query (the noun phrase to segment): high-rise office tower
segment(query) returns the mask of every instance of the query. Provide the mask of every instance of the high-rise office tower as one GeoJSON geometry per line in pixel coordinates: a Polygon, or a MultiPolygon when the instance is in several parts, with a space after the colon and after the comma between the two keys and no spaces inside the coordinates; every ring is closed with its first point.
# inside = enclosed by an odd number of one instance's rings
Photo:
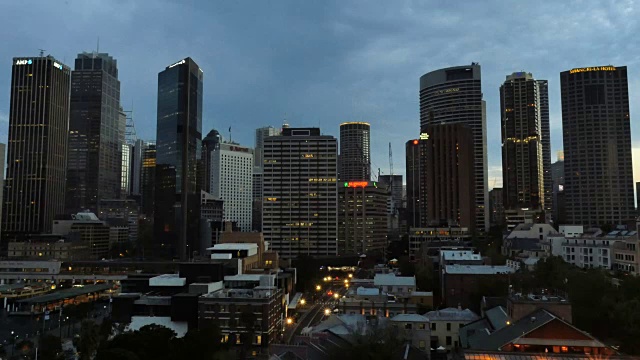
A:
{"type": "Polygon", "coordinates": [[[564,189],[568,224],[595,226],[623,224],[634,217],[634,198],[627,71],[627,67],[601,66],[571,69],[560,74],[562,108],[565,181],[564,189]]]}
{"type": "Polygon", "coordinates": [[[475,179],[476,229],[480,231],[487,230],[489,226],[488,209],[488,194],[487,171],[486,120],[485,105],[481,88],[481,66],[473,62],[470,66],[451,67],[430,72],[420,77],[420,120],[421,132],[425,133],[424,129],[429,125],[455,123],[462,123],[471,128],[473,135],[475,161],[473,170],[475,179]]]}
{"type": "Polygon", "coordinates": [[[288,258],[295,257],[300,254],[317,255],[337,255],[337,141],[333,136],[320,135],[320,128],[284,128],[282,136],[267,137],[264,142],[263,231],[265,241],[269,242],[271,247],[283,257],[288,258]]]}
{"type": "Polygon", "coordinates": [[[459,123],[451,123],[439,125],[429,125],[423,128],[428,137],[425,141],[426,155],[423,160],[424,166],[423,180],[425,184],[426,194],[426,204],[421,202],[423,209],[424,223],[430,226],[459,226],[474,229],[476,225],[475,217],[476,213],[474,166],[474,151],[473,132],[467,125],[459,123]]]}
{"type": "Polygon", "coordinates": [[[155,142],[145,142],[143,145],[141,171],[141,177],[140,181],[142,213],[147,217],[153,217],[154,213],[155,195],[155,189],[156,181],[155,183],[156,161],[156,147],[155,142]]]}
{"type": "MultiPolygon", "coordinates": [[[[1,232],[3,228],[2,225],[2,212],[4,205],[3,207],[4,202],[3,201],[4,189],[5,169],[3,165],[0,169],[0,235],[1,237],[1,232]]],[[[0,143],[0,159],[4,160],[5,156],[6,145],[2,143],[0,143]]],[[[1,245],[1,240],[0,243],[1,245]]]]}
{"type": "Polygon", "coordinates": [[[377,182],[365,181],[350,181],[348,182],[340,182],[338,188],[338,251],[340,255],[355,254],[363,254],[374,252],[383,253],[387,244],[387,202],[389,198],[387,188],[377,182]]]}
{"type": "MultiPolygon", "coordinates": [[[[524,208],[542,211],[546,210],[545,202],[546,196],[544,180],[545,174],[543,148],[543,127],[542,120],[543,106],[547,107],[544,112],[548,115],[548,100],[543,105],[541,98],[540,82],[535,80],[531,73],[518,72],[506,77],[506,81],[500,86],[502,151],[503,201],[506,210],[516,210],[524,208]]],[[[550,174],[548,168],[546,172],[550,174]]]]}
{"type": "Polygon", "coordinates": [[[210,181],[211,187],[211,194],[216,198],[224,201],[224,220],[228,221],[237,222],[238,227],[245,232],[250,232],[252,227],[253,177],[253,149],[233,143],[221,143],[216,149],[211,152],[211,177],[210,181]]]}
{"type": "Polygon", "coordinates": [[[354,180],[357,181],[369,181],[371,176],[370,145],[370,124],[363,122],[345,122],[340,125],[340,141],[339,180],[344,181],[354,180]]]}
{"type": "Polygon", "coordinates": [[[505,217],[503,199],[503,188],[493,188],[489,193],[489,204],[490,222],[491,226],[499,226],[503,225],[505,221],[505,217]]]}
{"type": "Polygon", "coordinates": [[[136,196],[141,196],[141,185],[142,157],[142,153],[145,146],[144,141],[140,139],[136,139],[132,146],[131,155],[131,166],[129,171],[130,177],[130,184],[131,189],[130,194],[136,196]]]}
{"type": "Polygon", "coordinates": [[[119,197],[121,192],[121,168],[126,116],[121,113],[120,102],[120,82],[118,78],[117,60],[106,53],[80,53],[75,60],[75,69],[72,73],[67,168],[66,203],[65,212],[71,214],[86,210],[98,214],[98,203],[100,199],[114,199],[119,197]]]}
{"type": "Polygon", "coordinates": [[[121,180],[120,199],[126,199],[130,195],[131,189],[131,182],[130,173],[132,164],[133,146],[129,144],[122,144],[121,147],[122,147],[121,156],[122,156],[121,163],[121,180]]]}
{"type": "Polygon", "coordinates": [[[552,217],[553,201],[552,190],[551,167],[551,148],[549,116],[549,105],[548,84],[547,80],[537,80],[540,100],[540,110],[542,129],[542,140],[543,173],[544,191],[544,200],[545,220],[548,224],[552,217]]]}
{"type": "Polygon", "coordinates": [[[277,129],[271,126],[267,126],[256,129],[255,143],[254,156],[254,165],[262,168],[263,162],[263,149],[264,139],[270,136],[275,136],[280,135],[281,131],[280,129],[277,129]]]}
{"type": "Polygon", "coordinates": [[[211,170],[212,152],[217,149],[222,142],[222,138],[218,131],[213,128],[202,141],[202,190],[203,190],[211,194],[211,181],[212,175],[211,170]]]}
{"type": "Polygon", "coordinates": [[[50,232],[55,216],[64,212],[67,145],[68,138],[71,73],[70,68],[50,56],[29,58],[13,58],[10,98],[7,168],[2,226],[3,240],[3,248],[6,249],[7,239],[18,238],[22,234],[50,232]]]}
{"type": "MultiPolygon", "coordinates": [[[[263,174],[263,166],[264,140],[270,136],[279,136],[283,130],[268,126],[256,129],[255,143],[254,156],[253,183],[252,224],[252,231],[262,231],[262,210],[263,198],[262,194],[263,174]]],[[[289,127],[287,123],[283,124],[283,128],[289,127]]]]}
{"type": "Polygon", "coordinates": [[[425,193],[421,179],[422,167],[422,159],[424,155],[424,142],[418,139],[414,139],[406,142],[405,148],[406,150],[406,201],[407,227],[422,227],[427,225],[421,223],[421,214],[420,199],[424,199],[425,193]]]}
{"type": "Polygon", "coordinates": [[[176,256],[185,261],[191,254],[192,249],[199,249],[200,187],[198,180],[198,163],[201,159],[201,141],[203,81],[203,72],[191,58],[186,58],[166,67],[158,76],[157,134],[156,141],[156,173],[154,231],[157,249],[164,255],[176,256]]]}
{"type": "Polygon", "coordinates": [[[566,212],[564,186],[565,183],[564,178],[564,154],[559,151],[557,161],[551,165],[552,187],[553,204],[552,215],[554,223],[559,225],[566,224],[566,212]]]}

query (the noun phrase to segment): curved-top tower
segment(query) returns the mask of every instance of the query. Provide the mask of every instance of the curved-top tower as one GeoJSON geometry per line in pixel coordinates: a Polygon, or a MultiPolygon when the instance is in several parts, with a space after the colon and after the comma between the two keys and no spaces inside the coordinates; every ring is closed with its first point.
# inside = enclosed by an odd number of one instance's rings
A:
{"type": "Polygon", "coordinates": [[[488,197],[486,145],[486,114],[481,85],[481,68],[479,64],[473,62],[471,65],[451,67],[437,70],[427,73],[420,78],[420,122],[421,132],[425,134],[427,126],[431,125],[461,123],[471,128],[473,136],[475,192],[476,229],[480,231],[488,230],[488,197]]]}

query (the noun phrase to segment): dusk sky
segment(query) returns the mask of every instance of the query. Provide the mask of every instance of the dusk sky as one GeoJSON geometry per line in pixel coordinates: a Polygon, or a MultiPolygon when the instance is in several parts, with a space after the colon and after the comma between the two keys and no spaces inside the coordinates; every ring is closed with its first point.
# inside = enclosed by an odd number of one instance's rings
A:
{"type": "Polygon", "coordinates": [[[107,52],[118,60],[122,105],[133,112],[138,137],[147,140],[156,139],[157,74],[167,66],[185,57],[191,56],[204,71],[203,136],[214,127],[228,138],[228,128],[232,126],[232,139],[253,147],[255,128],[268,125],[280,127],[284,118],[293,127],[319,126],[324,134],[339,136],[339,123],[346,121],[365,121],[372,124],[372,168],[389,174],[388,142],[392,142],[395,173],[404,174],[404,142],[418,136],[419,124],[418,88],[420,76],[432,70],[477,62],[482,66],[482,85],[487,107],[487,132],[490,187],[501,185],[499,87],[507,75],[517,71],[532,72],[535,78],[549,80],[552,151],[552,162],[562,145],[559,72],[577,67],[608,65],[628,67],[635,170],[635,179],[640,181],[640,111],[638,100],[640,89],[639,5],[633,0],[603,1],[346,1],[292,1],[51,0],[0,1],[0,31],[3,41],[0,51],[0,143],[7,141],[11,64],[13,56],[37,56],[40,48],[72,67],[77,53],[95,51],[99,36],[101,52],[107,52]]]}

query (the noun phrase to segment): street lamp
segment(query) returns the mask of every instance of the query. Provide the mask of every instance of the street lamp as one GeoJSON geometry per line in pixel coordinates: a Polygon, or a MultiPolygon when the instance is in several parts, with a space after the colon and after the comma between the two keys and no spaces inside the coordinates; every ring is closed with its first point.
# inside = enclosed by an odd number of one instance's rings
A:
{"type": "Polygon", "coordinates": [[[316,285],[316,291],[320,291],[321,290],[321,286],[320,285],[316,285]]]}
{"type": "Polygon", "coordinates": [[[349,273],[351,274],[348,274],[348,277],[351,278],[353,277],[353,274],[349,273]]]}
{"type": "Polygon", "coordinates": [[[324,315],[329,316],[331,314],[331,310],[327,308],[324,310],[324,315]]]}
{"type": "Polygon", "coordinates": [[[293,319],[289,317],[289,318],[286,319],[286,323],[289,325],[291,325],[293,323],[293,319]]]}
{"type": "Polygon", "coordinates": [[[349,282],[348,278],[347,280],[346,278],[344,281],[345,284],[348,284],[349,282]]]}
{"type": "Polygon", "coordinates": [[[306,304],[306,300],[305,299],[301,299],[300,302],[301,305],[305,305],[306,304]]]}
{"type": "Polygon", "coordinates": [[[339,299],[339,296],[341,296],[337,293],[335,293],[334,296],[335,299],[339,299]]]}

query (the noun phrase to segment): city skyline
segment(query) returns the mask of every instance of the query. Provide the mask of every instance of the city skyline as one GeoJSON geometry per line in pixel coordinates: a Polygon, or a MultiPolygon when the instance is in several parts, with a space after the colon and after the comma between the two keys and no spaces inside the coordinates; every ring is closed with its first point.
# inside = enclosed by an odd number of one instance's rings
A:
{"type": "MultiPolygon", "coordinates": [[[[515,71],[528,71],[549,82],[552,155],[562,148],[559,74],[568,68],[614,64],[628,67],[631,99],[640,91],[639,69],[640,57],[629,47],[638,28],[635,18],[639,10],[631,4],[623,5],[617,2],[575,5],[571,2],[506,7],[490,4],[447,5],[403,3],[393,6],[344,3],[303,4],[284,2],[275,5],[211,4],[190,7],[167,1],[156,4],[105,4],[55,1],[41,4],[29,18],[12,17],[0,26],[6,32],[16,34],[8,40],[6,47],[8,56],[0,60],[5,69],[0,75],[0,83],[9,84],[11,56],[36,56],[40,47],[68,64],[78,52],[95,50],[100,36],[100,51],[108,52],[119,60],[123,107],[133,109],[139,137],[145,140],[154,140],[156,112],[155,82],[157,73],[167,65],[190,55],[216,80],[204,85],[203,130],[233,128],[233,139],[245,145],[253,144],[253,131],[240,131],[268,125],[279,127],[285,118],[293,127],[320,126],[325,134],[339,136],[339,123],[346,121],[365,121],[371,123],[372,166],[388,175],[387,142],[392,141],[396,173],[404,174],[403,144],[418,134],[418,79],[421,74],[441,68],[478,62],[483,66],[483,94],[487,104],[488,188],[501,185],[499,86],[507,75],[515,71]],[[185,17],[193,16],[192,25],[166,26],[168,20],[141,25],[140,15],[145,12],[149,18],[168,19],[178,13],[185,17]],[[507,35],[506,29],[515,27],[530,35],[527,44],[507,35]],[[52,33],[40,31],[55,19],[64,19],[67,27],[52,33]],[[477,14],[501,21],[487,21],[475,32],[477,14]],[[526,19],[515,19],[506,14],[515,11],[530,14],[526,19]],[[146,44],[142,46],[125,46],[119,39],[146,44]],[[430,22],[423,21],[425,14],[434,12],[438,15],[430,22]],[[293,35],[283,31],[293,24],[298,30],[293,35]],[[440,35],[425,42],[424,32],[440,35]],[[241,18],[256,18],[248,28],[241,18]],[[173,41],[185,35],[193,41],[173,41]],[[588,44],[577,40],[589,37],[588,44]],[[590,27],[579,26],[589,21],[590,27]]],[[[9,97],[8,86],[1,86],[0,94],[0,142],[6,141],[9,97]]],[[[20,4],[5,3],[1,11],[20,13],[20,4]]],[[[640,130],[633,120],[639,107],[631,101],[632,134],[640,130]]],[[[640,138],[632,137],[635,155],[640,155],[640,138]]],[[[636,156],[635,180],[640,180],[640,158],[636,156]]]]}

